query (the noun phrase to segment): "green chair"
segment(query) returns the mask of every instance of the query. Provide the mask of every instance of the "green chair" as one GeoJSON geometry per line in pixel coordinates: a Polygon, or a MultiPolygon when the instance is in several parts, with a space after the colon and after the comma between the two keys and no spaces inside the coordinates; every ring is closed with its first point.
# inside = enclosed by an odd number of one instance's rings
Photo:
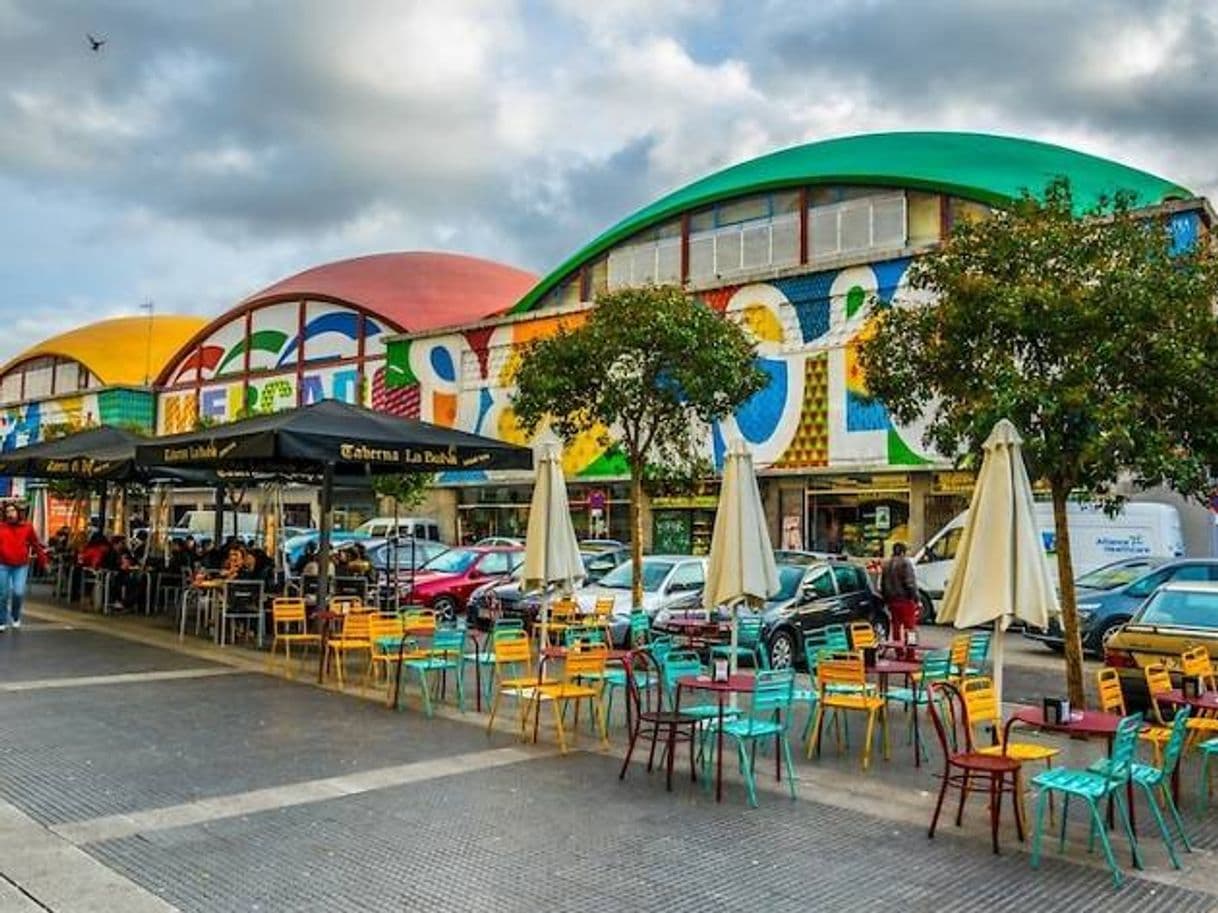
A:
{"type": "MultiPolygon", "coordinates": [[[[754,669],[765,669],[769,667],[768,658],[762,636],[763,630],[763,619],[759,614],[738,615],[735,622],[737,629],[737,644],[735,648],[735,659],[748,658],[754,669]]],[[[712,661],[716,658],[726,658],[730,660],[733,655],[733,648],[729,643],[712,646],[710,654],[712,661]]]]}
{"type": "Polygon", "coordinates": [[[409,672],[418,675],[425,713],[429,718],[435,716],[432,704],[433,674],[439,673],[442,681],[449,671],[453,673],[459,709],[464,712],[464,696],[463,673],[466,633],[464,627],[437,628],[426,657],[404,660],[402,665],[409,680],[409,672]]]}
{"type": "Polygon", "coordinates": [[[951,671],[950,654],[949,650],[934,650],[926,653],[923,657],[920,671],[912,687],[889,687],[885,696],[889,702],[899,702],[908,713],[908,738],[916,742],[922,761],[929,761],[925,741],[921,737],[918,721],[918,710],[928,705],[931,699],[930,685],[936,682],[945,682],[949,680],[951,671]]]}
{"type": "Polygon", "coordinates": [[[1135,868],[1142,865],[1125,798],[1125,790],[1130,777],[1140,729],[1143,723],[1141,714],[1124,717],[1117,726],[1108,760],[1102,772],[1057,767],[1040,773],[1031,780],[1039,790],[1031,858],[1032,868],[1039,867],[1045,808],[1051,791],[1062,793],[1064,797],[1059,844],[1059,851],[1064,851],[1070,798],[1078,798],[1087,803],[1090,814],[1089,851],[1093,846],[1097,832],[1116,887],[1122,883],[1123,875],[1116,861],[1099,806],[1106,799],[1115,804],[1131,848],[1135,868]]]}
{"type": "MultiPolygon", "coordinates": [[[[1186,852],[1192,851],[1179,811],[1172,796],[1170,781],[1183,749],[1187,733],[1187,725],[1191,710],[1187,706],[1177,711],[1171,726],[1170,734],[1162,753],[1162,763],[1159,767],[1133,761],[1130,768],[1130,776],[1134,784],[1142,788],[1160,831],[1173,867],[1180,868],[1173,844],[1173,840],[1159,806],[1158,797],[1161,797],[1172,818],[1186,852]]],[[[1105,758],[1093,764],[1089,769],[1097,773],[1106,774],[1111,762],[1105,758]]]]}
{"type": "MultiPolygon", "coordinates": [[[[755,780],[756,745],[764,740],[774,739],[776,748],[781,747],[781,755],[776,764],[781,780],[781,763],[785,758],[789,790],[792,799],[796,799],[794,767],[787,731],[794,689],[794,671],[790,669],[778,670],[764,670],[757,673],[749,713],[723,720],[722,734],[736,743],[740,769],[745,782],[749,805],[757,808],[755,780]]],[[[703,752],[704,780],[710,782],[710,768],[714,752],[703,752]]],[[[718,721],[711,721],[704,743],[714,745],[714,740],[709,736],[719,730],[718,721]]]]}
{"type": "Polygon", "coordinates": [[[1212,786],[1209,767],[1211,757],[1218,754],[1218,736],[1201,743],[1197,746],[1203,755],[1200,783],[1201,796],[1207,809],[1208,809],[1212,792],[1212,786]]]}
{"type": "Polygon", "coordinates": [[[650,616],[644,611],[634,611],[630,614],[628,633],[628,646],[633,649],[650,642],[652,633],[650,616]]]}
{"type": "Polygon", "coordinates": [[[993,634],[988,630],[977,630],[969,633],[969,644],[968,648],[965,675],[970,676],[984,675],[988,664],[989,653],[993,634]]]}

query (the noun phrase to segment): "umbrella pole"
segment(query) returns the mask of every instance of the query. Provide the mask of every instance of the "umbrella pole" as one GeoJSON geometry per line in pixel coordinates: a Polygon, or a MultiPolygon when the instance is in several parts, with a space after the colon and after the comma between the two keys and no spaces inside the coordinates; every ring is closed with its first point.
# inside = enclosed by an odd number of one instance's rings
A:
{"type": "Polygon", "coordinates": [[[218,483],[214,491],[214,499],[213,548],[218,549],[221,547],[223,540],[223,512],[225,496],[225,487],[223,483],[218,483]]]}
{"type": "MultiPolygon", "coordinates": [[[[735,676],[738,670],[738,626],[740,602],[736,602],[732,608],[732,617],[730,637],[729,675],[735,676]]],[[[738,703],[738,695],[734,692],[730,693],[730,705],[733,710],[737,709],[738,703]]]]}
{"type": "Polygon", "coordinates": [[[330,555],[331,551],[331,530],[332,496],[334,463],[328,460],[324,466],[320,499],[319,562],[318,599],[318,611],[325,611],[328,600],[330,555]]]}
{"type": "Polygon", "coordinates": [[[1001,707],[1003,699],[1003,668],[1004,658],[1003,653],[1004,633],[1002,619],[995,619],[993,626],[993,637],[991,649],[991,653],[993,670],[992,674],[996,700],[1001,713],[1001,707]]]}

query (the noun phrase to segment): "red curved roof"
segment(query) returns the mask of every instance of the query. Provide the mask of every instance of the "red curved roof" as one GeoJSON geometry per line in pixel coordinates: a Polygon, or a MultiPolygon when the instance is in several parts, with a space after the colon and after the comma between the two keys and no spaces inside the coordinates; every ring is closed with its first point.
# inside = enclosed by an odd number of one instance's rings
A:
{"type": "Polygon", "coordinates": [[[403,331],[416,332],[469,323],[508,309],[537,283],[536,275],[492,261],[457,254],[434,252],[396,252],[357,257],[311,268],[268,287],[241,302],[240,309],[261,301],[288,296],[327,296],[358,305],[387,319],[403,331]]]}

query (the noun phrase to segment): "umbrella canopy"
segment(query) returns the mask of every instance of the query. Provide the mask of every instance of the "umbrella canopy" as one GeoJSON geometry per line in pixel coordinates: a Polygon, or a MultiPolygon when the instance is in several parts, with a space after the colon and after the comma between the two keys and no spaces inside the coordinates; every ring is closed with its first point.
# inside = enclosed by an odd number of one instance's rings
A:
{"type": "MultiPolygon", "coordinates": [[[[559,442],[551,437],[542,441],[538,448],[534,487],[529,516],[522,573],[524,590],[536,587],[544,589],[554,583],[562,593],[569,594],[578,581],[586,576],[569,508],[559,442]]],[[[549,610],[549,598],[542,598],[542,644],[546,642],[549,610]]]]}
{"type": "Polygon", "coordinates": [[[73,479],[107,481],[142,481],[167,475],[150,466],[139,466],[136,462],[136,445],[144,439],[133,432],[116,427],[103,425],[0,454],[0,475],[52,479],[73,479]]]}
{"type": "Polygon", "coordinates": [[[1002,694],[1002,633],[1016,617],[1036,627],[1047,627],[1049,616],[1060,611],[1035,517],[1034,496],[1021,451],[1022,440],[1013,424],[1004,418],[997,423],[984,444],[984,458],[956,555],[954,568],[938,618],[964,629],[994,622],[993,659],[995,687],[1000,701],[1002,694]]]}
{"type": "Polygon", "coordinates": [[[251,470],[265,473],[319,472],[327,463],[337,472],[436,472],[452,470],[532,469],[532,453],[526,448],[416,420],[385,415],[363,407],[334,400],[324,400],[317,403],[192,432],[154,439],[138,445],[137,457],[141,464],[251,470]]]}
{"type": "MultiPolygon", "coordinates": [[[[720,495],[712,538],[703,603],[708,610],[724,604],[735,606],[743,602],[757,607],[779,588],[776,564],[750,453],[742,439],[733,439],[726,455],[720,495]]],[[[731,664],[734,672],[736,667],[737,628],[733,611],[731,664]]]]}

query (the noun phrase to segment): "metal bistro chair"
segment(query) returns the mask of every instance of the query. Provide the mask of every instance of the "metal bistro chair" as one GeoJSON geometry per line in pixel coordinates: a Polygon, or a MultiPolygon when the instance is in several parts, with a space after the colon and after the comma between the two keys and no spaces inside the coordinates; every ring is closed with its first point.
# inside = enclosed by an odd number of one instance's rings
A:
{"type": "Polygon", "coordinates": [[[254,622],[256,643],[259,650],[263,646],[265,635],[265,623],[263,609],[263,584],[259,581],[232,580],[226,582],[223,587],[220,608],[220,622],[217,628],[217,643],[224,647],[229,630],[229,623],[233,625],[233,638],[229,638],[230,643],[235,640],[236,626],[239,622],[254,622]]]}
{"type": "Polygon", "coordinates": [[[299,644],[303,649],[313,645],[320,649],[320,635],[309,631],[303,598],[273,598],[271,607],[273,640],[268,658],[268,668],[273,661],[276,652],[280,643],[284,645],[285,670],[290,677],[292,673],[290,649],[292,644],[299,644]]]}
{"type": "MultiPolygon", "coordinates": [[[[629,745],[618,778],[624,780],[636,745],[640,737],[650,740],[647,768],[649,773],[653,770],[657,745],[663,743],[665,756],[671,743],[674,756],[676,744],[688,742],[690,746],[690,780],[696,780],[696,766],[695,743],[704,718],[688,713],[663,709],[661,695],[658,690],[637,687],[639,678],[658,680],[662,671],[646,649],[635,649],[625,659],[623,677],[627,697],[626,710],[629,745]]],[[[672,787],[672,769],[675,759],[669,754],[666,766],[667,772],[666,785],[670,792],[672,787]]]]}
{"type": "MultiPolygon", "coordinates": [[[[737,627],[737,645],[735,649],[736,658],[748,658],[754,669],[769,669],[768,655],[763,640],[763,617],[759,614],[738,615],[735,623],[737,627]]],[[[730,643],[712,646],[710,653],[711,658],[732,658],[733,649],[730,643]]]]}
{"type": "Polygon", "coordinates": [[[367,602],[369,585],[367,579],[363,577],[346,576],[332,578],[330,589],[330,595],[336,597],[356,597],[362,604],[367,602]]]}

